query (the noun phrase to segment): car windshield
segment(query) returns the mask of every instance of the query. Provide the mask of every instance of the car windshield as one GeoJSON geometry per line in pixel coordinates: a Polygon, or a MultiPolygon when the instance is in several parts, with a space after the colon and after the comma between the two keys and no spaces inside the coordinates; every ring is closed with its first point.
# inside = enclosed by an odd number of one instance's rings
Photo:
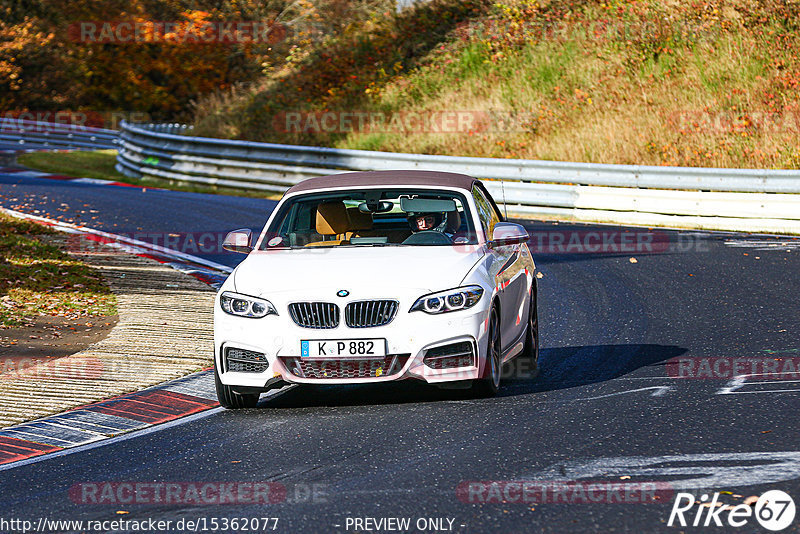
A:
{"type": "Polygon", "coordinates": [[[261,242],[259,249],[372,246],[444,246],[456,244],[476,244],[476,236],[465,197],[460,193],[449,191],[392,188],[326,192],[298,196],[284,204],[272,222],[261,242]]]}

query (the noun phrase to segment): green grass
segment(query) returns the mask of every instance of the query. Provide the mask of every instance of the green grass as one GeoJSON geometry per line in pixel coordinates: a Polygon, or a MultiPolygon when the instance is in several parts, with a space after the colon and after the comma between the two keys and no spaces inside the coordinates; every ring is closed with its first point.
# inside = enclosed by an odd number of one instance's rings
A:
{"type": "Polygon", "coordinates": [[[405,152],[609,163],[735,168],[797,168],[800,160],[800,42],[798,2],[660,2],[656,0],[573,1],[563,0],[503,0],[476,3],[469,10],[459,9],[457,0],[432,0],[396,15],[376,15],[378,23],[355,28],[346,36],[334,36],[309,51],[306,61],[279,70],[238,94],[199,99],[194,125],[203,135],[282,143],[405,152]],[[321,110],[401,112],[456,110],[503,114],[519,113],[531,118],[522,129],[442,134],[426,132],[319,132],[287,133],[269,126],[284,112],[321,110]]]}
{"type": "Polygon", "coordinates": [[[117,152],[113,150],[99,150],[97,151],[48,152],[32,152],[18,156],[17,161],[22,165],[45,172],[85,178],[91,178],[125,182],[126,178],[115,170],[117,152]]]}
{"type": "Polygon", "coordinates": [[[82,316],[112,316],[117,314],[116,299],[97,271],[63,252],[55,246],[43,242],[36,237],[54,233],[51,229],[31,222],[19,220],[0,212],[0,327],[12,327],[27,324],[33,317],[51,315],[82,316]]]}
{"type": "Polygon", "coordinates": [[[361,136],[350,148],[359,150],[380,151],[385,143],[385,134],[381,133],[374,133],[361,136]]]}
{"type": "Polygon", "coordinates": [[[33,152],[20,155],[17,159],[18,163],[27,167],[45,172],[83,178],[92,178],[179,191],[274,199],[280,197],[280,195],[258,191],[212,186],[207,186],[173,180],[150,178],[137,179],[128,177],[115,170],[117,151],[113,150],[100,150],[96,151],[48,152],[33,152]]]}

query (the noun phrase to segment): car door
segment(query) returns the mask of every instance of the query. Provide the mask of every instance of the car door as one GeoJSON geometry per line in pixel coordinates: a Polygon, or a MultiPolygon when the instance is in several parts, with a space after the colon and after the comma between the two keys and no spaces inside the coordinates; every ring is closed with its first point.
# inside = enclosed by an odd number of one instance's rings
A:
{"type": "MultiPolygon", "coordinates": [[[[501,349],[504,353],[518,343],[523,335],[526,321],[521,320],[527,291],[527,278],[524,272],[524,263],[520,254],[520,244],[487,249],[490,260],[487,267],[488,272],[493,278],[500,302],[501,334],[501,349]]],[[[503,219],[493,200],[484,188],[477,184],[473,189],[473,194],[480,219],[487,241],[491,240],[494,225],[503,219]]]]}

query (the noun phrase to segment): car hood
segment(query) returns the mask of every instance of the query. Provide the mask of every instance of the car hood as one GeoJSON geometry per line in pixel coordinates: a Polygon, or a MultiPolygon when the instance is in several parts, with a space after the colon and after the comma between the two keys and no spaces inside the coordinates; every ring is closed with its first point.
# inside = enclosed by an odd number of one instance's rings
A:
{"type": "Polygon", "coordinates": [[[234,273],[235,291],[268,298],[281,293],[301,293],[309,297],[320,295],[331,297],[339,290],[347,290],[352,298],[368,297],[377,292],[385,293],[394,289],[410,289],[432,292],[457,287],[484,253],[478,247],[422,246],[404,246],[400,247],[352,247],[288,250],[256,251],[250,254],[237,268],[234,273]]]}

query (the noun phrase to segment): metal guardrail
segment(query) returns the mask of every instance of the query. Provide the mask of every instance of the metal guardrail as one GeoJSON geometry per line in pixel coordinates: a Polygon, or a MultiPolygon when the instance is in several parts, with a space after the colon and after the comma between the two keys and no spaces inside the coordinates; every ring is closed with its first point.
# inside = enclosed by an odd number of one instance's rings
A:
{"type": "Polygon", "coordinates": [[[117,149],[119,131],[113,130],[82,126],[78,125],[43,122],[12,118],[0,118],[0,142],[4,145],[11,145],[20,150],[33,149],[117,149]]]}
{"type": "Polygon", "coordinates": [[[751,170],[590,164],[376,152],[250,142],[187,136],[188,128],[180,125],[136,125],[122,122],[117,170],[131,177],[150,177],[228,187],[280,192],[307,178],[349,171],[419,169],[459,172],[483,179],[497,200],[505,203],[510,212],[536,215],[573,216],[583,220],[783,233],[800,233],[800,170],[751,170]]]}

